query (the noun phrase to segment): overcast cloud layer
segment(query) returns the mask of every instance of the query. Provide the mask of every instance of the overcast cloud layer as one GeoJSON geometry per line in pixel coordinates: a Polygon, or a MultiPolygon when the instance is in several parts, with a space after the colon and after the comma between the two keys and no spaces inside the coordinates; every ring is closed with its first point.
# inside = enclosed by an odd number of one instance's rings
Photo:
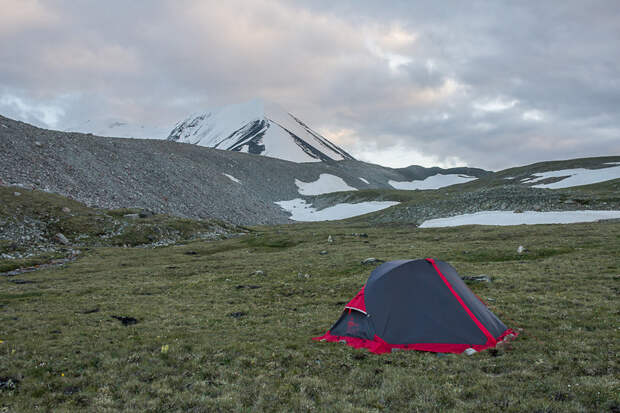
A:
{"type": "Polygon", "coordinates": [[[0,0],[0,111],[2,115],[61,130],[114,119],[147,126],[153,135],[164,133],[192,112],[259,97],[277,102],[361,160],[397,167],[413,164],[449,166],[464,165],[498,169],[545,160],[620,154],[620,2],[614,1],[501,2],[369,1],[243,1],[163,0],[141,1],[0,0]]]}

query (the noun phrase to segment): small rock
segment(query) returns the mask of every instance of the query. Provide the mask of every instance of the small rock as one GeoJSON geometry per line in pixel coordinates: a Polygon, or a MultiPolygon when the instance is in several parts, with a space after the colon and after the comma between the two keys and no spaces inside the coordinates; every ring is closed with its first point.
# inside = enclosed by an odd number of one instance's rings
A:
{"type": "Polygon", "coordinates": [[[375,263],[381,263],[385,262],[384,260],[373,258],[375,257],[371,257],[367,258],[360,262],[364,265],[375,263]]]}
{"type": "Polygon", "coordinates": [[[81,390],[79,387],[75,386],[68,386],[63,390],[63,394],[67,395],[71,395],[80,392],[81,390]]]}
{"type": "Polygon", "coordinates": [[[298,272],[297,276],[299,277],[297,278],[307,279],[311,278],[311,274],[307,273],[298,272]]]}
{"type": "Polygon", "coordinates": [[[14,196],[18,197],[16,196],[21,196],[21,193],[16,191],[17,192],[12,193],[14,194],[14,196]]]}
{"type": "Polygon", "coordinates": [[[124,217],[125,218],[135,219],[139,218],[139,214],[135,213],[130,213],[132,214],[125,214],[124,217]]]}
{"type": "Polygon", "coordinates": [[[474,349],[472,348],[468,348],[463,352],[468,356],[470,356],[477,353],[478,352],[474,349]]]}
{"type": "Polygon", "coordinates": [[[20,382],[21,381],[14,377],[4,376],[5,377],[0,377],[0,389],[12,390],[16,389],[17,386],[20,382]]]}
{"type": "Polygon", "coordinates": [[[34,142],[34,143],[36,147],[42,148],[41,147],[43,146],[41,142],[37,141],[34,142]]]}
{"type": "Polygon", "coordinates": [[[234,312],[227,315],[230,317],[235,318],[239,318],[247,315],[247,313],[243,312],[234,312]]]}
{"type": "Polygon", "coordinates": [[[70,243],[70,242],[65,235],[61,233],[57,233],[53,238],[53,240],[64,245],[69,245],[70,243]]]}
{"type": "Polygon", "coordinates": [[[197,252],[195,251],[186,251],[185,254],[188,255],[197,255],[197,252]]]}
{"type": "Polygon", "coordinates": [[[483,275],[471,276],[464,276],[463,275],[462,280],[466,281],[479,282],[485,282],[489,283],[492,282],[492,278],[487,275],[481,274],[483,275]]]}
{"type": "Polygon", "coordinates": [[[329,243],[333,243],[333,237],[330,235],[329,234],[327,241],[329,243]]]}
{"type": "Polygon", "coordinates": [[[145,210],[141,210],[138,215],[139,215],[140,218],[146,218],[151,217],[155,215],[152,211],[144,209],[145,210]]]}
{"type": "Polygon", "coordinates": [[[99,312],[101,310],[98,308],[95,308],[91,309],[85,310],[80,313],[84,314],[90,314],[99,312]]]}
{"type": "Polygon", "coordinates": [[[37,282],[32,280],[14,279],[10,279],[9,282],[20,285],[23,284],[33,284],[37,282]]]}
{"type": "Polygon", "coordinates": [[[521,209],[518,209],[514,210],[514,213],[523,213],[523,210],[521,209]]]}
{"type": "Polygon", "coordinates": [[[323,250],[318,254],[323,255],[327,255],[328,253],[328,251],[324,250],[323,250]]]}
{"type": "Polygon", "coordinates": [[[63,213],[70,213],[71,211],[71,209],[67,207],[63,207],[62,210],[63,213]]]}
{"type": "Polygon", "coordinates": [[[521,245],[517,248],[517,253],[520,254],[524,254],[522,253],[529,251],[526,248],[521,245]]]}
{"type": "Polygon", "coordinates": [[[257,270],[252,273],[248,275],[252,276],[264,276],[267,274],[262,270],[257,270]]]}

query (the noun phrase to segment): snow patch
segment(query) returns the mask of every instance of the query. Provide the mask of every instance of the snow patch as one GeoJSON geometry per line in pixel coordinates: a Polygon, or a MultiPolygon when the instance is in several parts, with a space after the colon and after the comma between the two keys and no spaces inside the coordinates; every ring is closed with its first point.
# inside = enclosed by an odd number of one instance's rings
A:
{"type": "Polygon", "coordinates": [[[387,182],[396,189],[406,190],[425,189],[436,189],[457,184],[468,182],[478,178],[465,175],[449,174],[444,175],[442,174],[437,174],[428,177],[423,180],[414,180],[409,182],[405,181],[401,182],[390,180],[387,182]]]}
{"type": "Polygon", "coordinates": [[[235,182],[241,184],[241,181],[233,176],[225,173],[222,173],[222,175],[226,176],[226,177],[235,182]]]}
{"type": "Polygon", "coordinates": [[[369,180],[368,182],[365,178],[359,177],[359,179],[363,182],[367,184],[369,184],[369,180]]]}
{"type": "Polygon", "coordinates": [[[316,195],[334,192],[347,191],[355,191],[358,189],[348,185],[343,179],[337,176],[329,174],[320,174],[319,178],[317,181],[306,183],[295,178],[295,184],[299,187],[298,192],[302,195],[316,195]]]}
{"type": "Polygon", "coordinates": [[[620,218],[620,211],[603,211],[599,210],[593,211],[557,211],[547,212],[525,211],[522,213],[516,213],[508,211],[484,211],[471,214],[467,214],[450,217],[427,220],[420,225],[421,228],[446,227],[469,225],[495,225],[499,226],[518,225],[524,224],[528,225],[541,224],[565,224],[583,222],[592,222],[604,219],[609,219],[620,218]]]}
{"type": "Polygon", "coordinates": [[[620,166],[614,166],[601,169],[586,169],[582,168],[551,171],[532,174],[535,178],[527,178],[521,183],[535,183],[553,177],[566,177],[555,183],[532,185],[536,188],[544,188],[553,189],[566,188],[576,186],[592,184],[620,178],[620,166]]]}
{"type": "Polygon", "coordinates": [[[305,200],[297,198],[293,200],[274,202],[283,209],[291,213],[290,219],[297,221],[318,221],[337,220],[344,219],[377,211],[390,207],[399,203],[392,201],[370,201],[353,204],[347,203],[342,203],[318,211],[310,205],[305,202],[305,200]]]}

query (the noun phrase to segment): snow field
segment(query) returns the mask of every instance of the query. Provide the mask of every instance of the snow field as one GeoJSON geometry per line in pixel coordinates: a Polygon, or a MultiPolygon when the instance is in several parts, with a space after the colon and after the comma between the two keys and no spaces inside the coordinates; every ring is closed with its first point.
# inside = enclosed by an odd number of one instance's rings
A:
{"type": "MultiPolygon", "coordinates": [[[[522,183],[535,183],[548,178],[557,177],[567,177],[559,181],[548,184],[543,184],[533,185],[533,187],[538,188],[558,189],[576,186],[592,184],[620,178],[620,165],[599,169],[586,169],[582,168],[551,171],[533,174],[534,178],[528,178],[522,181],[522,183]]],[[[614,162],[608,164],[618,164],[614,162]]]]}
{"type": "Polygon", "coordinates": [[[592,222],[604,219],[609,219],[620,218],[620,211],[555,211],[547,212],[525,211],[522,213],[516,213],[509,211],[483,211],[471,214],[467,214],[450,217],[427,220],[420,225],[421,228],[447,227],[467,225],[495,225],[499,226],[518,225],[524,224],[528,225],[541,224],[565,224],[583,222],[592,222]]]}
{"type": "Polygon", "coordinates": [[[310,205],[305,202],[305,200],[297,198],[293,200],[274,202],[283,209],[291,213],[291,219],[297,221],[323,221],[344,219],[373,212],[387,208],[397,204],[399,202],[387,201],[370,201],[353,204],[347,203],[338,204],[318,211],[310,205]]]}
{"type": "Polygon", "coordinates": [[[358,189],[348,185],[343,179],[337,176],[329,174],[320,174],[319,179],[313,182],[305,182],[295,179],[295,183],[298,187],[298,192],[302,195],[316,195],[334,192],[345,191],[355,191],[358,189]]]}

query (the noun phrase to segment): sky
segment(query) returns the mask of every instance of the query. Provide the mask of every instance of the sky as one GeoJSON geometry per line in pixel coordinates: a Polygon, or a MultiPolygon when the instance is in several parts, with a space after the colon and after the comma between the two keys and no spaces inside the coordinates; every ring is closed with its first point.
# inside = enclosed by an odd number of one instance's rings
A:
{"type": "Polygon", "coordinates": [[[275,101],[359,159],[397,168],[412,165],[452,167],[464,165],[494,170],[537,162],[591,156],[620,155],[620,1],[558,1],[386,1],[348,0],[282,1],[136,0],[128,1],[0,0],[0,114],[52,129],[87,130],[117,122],[135,126],[150,137],[164,137],[176,123],[193,113],[258,98],[275,101]]]}

